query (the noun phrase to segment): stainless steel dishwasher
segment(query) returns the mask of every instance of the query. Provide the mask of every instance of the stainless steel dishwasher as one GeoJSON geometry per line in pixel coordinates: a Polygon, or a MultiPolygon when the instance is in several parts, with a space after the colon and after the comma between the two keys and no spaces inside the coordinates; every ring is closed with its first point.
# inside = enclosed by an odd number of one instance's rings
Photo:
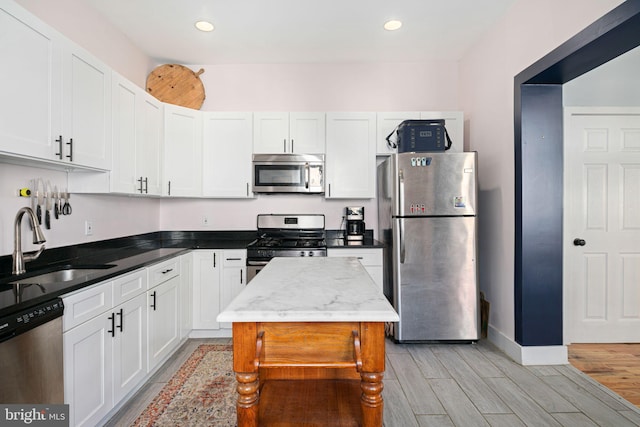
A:
{"type": "Polygon", "coordinates": [[[2,377],[0,384],[0,402],[6,404],[64,404],[63,351],[62,316],[64,308],[62,300],[58,298],[4,317],[0,319],[0,370],[2,377]]]}

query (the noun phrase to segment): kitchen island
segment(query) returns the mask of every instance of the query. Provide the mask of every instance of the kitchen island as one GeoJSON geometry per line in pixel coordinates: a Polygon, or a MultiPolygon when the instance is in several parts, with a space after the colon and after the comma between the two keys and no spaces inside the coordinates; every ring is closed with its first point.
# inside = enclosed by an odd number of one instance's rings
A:
{"type": "Polygon", "coordinates": [[[218,317],[219,322],[233,322],[234,369],[238,383],[238,427],[281,425],[383,426],[382,380],[385,367],[385,322],[395,322],[399,319],[392,307],[356,258],[274,258],[218,317]]]}

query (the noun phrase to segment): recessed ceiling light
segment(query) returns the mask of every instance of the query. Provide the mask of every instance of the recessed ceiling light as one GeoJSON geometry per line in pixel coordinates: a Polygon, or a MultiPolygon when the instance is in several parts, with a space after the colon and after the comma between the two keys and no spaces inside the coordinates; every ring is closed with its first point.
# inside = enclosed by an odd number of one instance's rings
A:
{"type": "Polygon", "coordinates": [[[393,31],[397,30],[402,26],[402,22],[398,20],[389,20],[391,21],[387,21],[384,25],[384,28],[389,31],[393,31]]]}
{"type": "Polygon", "coordinates": [[[199,21],[195,23],[195,27],[201,31],[205,32],[209,32],[214,30],[214,28],[213,24],[207,21],[199,21]]]}

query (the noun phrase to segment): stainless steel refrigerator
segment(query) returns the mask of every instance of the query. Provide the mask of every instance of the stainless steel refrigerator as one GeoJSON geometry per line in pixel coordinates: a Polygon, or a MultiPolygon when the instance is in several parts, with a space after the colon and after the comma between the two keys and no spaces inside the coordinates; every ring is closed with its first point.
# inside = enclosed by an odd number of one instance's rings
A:
{"type": "Polygon", "coordinates": [[[386,244],[385,277],[384,291],[401,318],[394,328],[394,339],[399,342],[426,341],[473,341],[479,339],[479,297],[476,256],[477,236],[477,153],[426,152],[394,154],[378,165],[378,204],[379,238],[386,244]]]}

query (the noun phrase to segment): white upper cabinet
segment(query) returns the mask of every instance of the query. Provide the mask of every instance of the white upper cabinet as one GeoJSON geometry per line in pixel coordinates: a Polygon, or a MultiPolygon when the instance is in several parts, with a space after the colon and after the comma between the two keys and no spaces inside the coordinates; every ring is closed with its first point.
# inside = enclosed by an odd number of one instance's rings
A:
{"type": "Polygon", "coordinates": [[[327,113],[327,129],[325,173],[326,177],[325,198],[375,198],[376,162],[376,113],[327,113]]]}
{"type": "MultiPolygon", "coordinates": [[[[397,152],[397,149],[389,147],[386,139],[396,128],[400,124],[405,120],[432,119],[445,119],[445,127],[452,141],[451,152],[460,152],[464,151],[464,115],[462,111],[430,111],[416,112],[406,111],[404,112],[381,112],[377,113],[377,155],[388,155],[397,152]]],[[[398,140],[395,134],[391,136],[390,140],[395,143],[398,140]]]]}
{"type": "Polygon", "coordinates": [[[269,154],[282,153],[315,154],[321,154],[325,152],[325,113],[309,112],[288,113],[284,112],[257,112],[253,114],[254,128],[253,152],[269,154]]]}
{"type": "Polygon", "coordinates": [[[67,164],[106,170],[110,168],[111,157],[110,113],[111,103],[111,72],[109,68],[14,3],[5,2],[0,8],[0,26],[1,30],[0,55],[5,65],[0,70],[0,81],[4,82],[0,88],[0,151],[21,157],[36,158],[63,166],[67,164]]]}
{"type": "Polygon", "coordinates": [[[57,33],[12,2],[3,2],[0,6],[0,54],[3,64],[0,68],[0,150],[4,152],[53,160],[55,140],[58,136],[53,136],[53,107],[60,104],[62,93],[62,59],[60,37],[57,33]]]}
{"type": "Polygon", "coordinates": [[[141,193],[152,195],[160,195],[162,192],[162,156],[164,132],[163,133],[164,110],[164,104],[149,94],[141,90],[141,96],[137,105],[137,121],[136,160],[136,190],[142,189],[141,193]]]}
{"type": "Polygon", "coordinates": [[[252,113],[215,112],[203,113],[203,165],[203,196],[211,197],[245,198],[254,196],[251,190],[251,182],[252,172],[251,168],[252,154],[252,113]]]}
{"type": "Polygon", "coordinates": [[[62,126],[59,132],[54,131],[54,135],[62,136],[63,141],[60,160],[89,167],[107,170],[111,169],[111,70],[105,65],[80,48],[69,41],[64,41],[65,48],[63,55],[63,93],[62,126]]]}
{"type": "Polygon", "coordinates": [[[119,192],[131,194],[161,195],[161,162],[163,131],[163,104],[126,79],[114,73],[113,84],[113,157],[111,177],[111,192],[119,192]]]}
{"type": "Polygon", "coordinates": [[[164,169],[162,194],[167,196],[198,197],[202,195],[202,112],[195,110],[165,103],[164,110],[164,169]]]}

